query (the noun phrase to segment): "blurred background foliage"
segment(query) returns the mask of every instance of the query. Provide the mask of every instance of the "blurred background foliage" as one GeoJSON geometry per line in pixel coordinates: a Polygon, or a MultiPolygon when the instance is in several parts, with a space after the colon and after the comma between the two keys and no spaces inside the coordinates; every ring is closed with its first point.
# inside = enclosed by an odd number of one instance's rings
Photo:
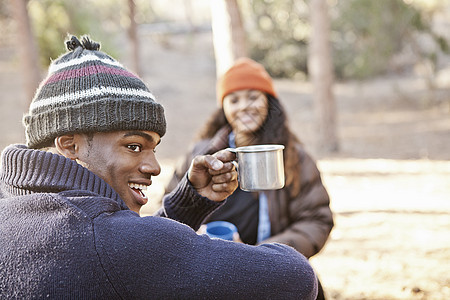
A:
{"type": "Polygon", "coordinates": [[[267,68],[270,74],[275,77],[299,78],[304,79],[307,72],[307,47],[310,28],[308,16],[308,7],[306,1],[301,1],[279,0],[275,1],[265,0],[251,0],[246,6],[242,5],[242,11],[246,26],[249,46],[250,56],[263,63],[267,68]]]}
{"type": "MultiPolygon", "coordinates": [[[[432,30],[431,21],[433,14],[446,5],[445,1],[427,1],[383,0],[335,0],[330,2],[331,28],[331,38],[336,78],[341,79],[362,79],[388,72],[398,71],[405,71],[401,61],[405,61],[405,56],[410,61],[414,59],[428,59],[434,67],[439,53],[449,53],[449,49],[446,39],[432,30]],[[418,40],[424,40],[423,36],[430,37],[426,42],[428,47],[422,47],[418,40]]],[[[308,8],[307,1],[275,0],[251,0],[243,11],[247,25],[251,56],[264,63],[268,68],[270,73],[276,77],[299,78],[305,78],[307,73],[307,47],[310,30],[308,19],[308,8]]]]}
{"type": "MultiPolygon", "coordinates": [[[[433,15],[448,4],[446,0],[330,0],[331,34],[335,72],[337,79],[362,79],[391,72],[405,72],[420,60],[427,62],[434,71],[440,54],[449,53],[448,41],[431,27],[433,15]]],[[[308,0],[240,0],[240,6],[248,41],[248,47],[251,57],[263,63],[274,77],[305,79],[308,73],[307,66],[307,47],[310,33],[308,0]]],[[[40,63],[44,66],[64,51],[61,41],[68,33],[79,35],[88,33],[102,42],[102,49],[116,57],[120,57],[126,49],[118,43],[118,35],[126,34],[123,29],[129,25],[127,0],[80,0],[76,1],[62,0],[29,0],[28,7],[33,30],[40,49],[40,63]]],[[[135,0],[137,11],[136,20],[138,24],[147,24],[173,21],[157,7],[158,1],[135,0]]],[[[0,34],[11,28],[10,23],[11,15],[7,8],[7,0],[0,0],[0,34]]],[[[196,5],[192,1],[190,6],[196,5]]]]}
{"type": "MultiPolygon", "coordinates": [[[[29,0],[27,6],[33,32],[35,36],[39,49],[40,63],[44,68],[49,65],[50,61],[57,58],[65,49],[62,41],[68,34],[79,35],[88,34],[102,42],[102,49],[111,55],[115,57],[122,55],[125,47],[119,44],[117,36],[125,34],[123,29],[128,27],[129,23],[128,10],[128,5],[126,0],[79,0],[75,1],[63,0],[29,0]]],[[[136,14],[136,21],[139,23],[151,23],[159,20],[152,8],[150,1],[139,0],[135,2],[139,9],[136,14]]],[[[12,21],[12,14],[7,4],[9,0],[0,0],[0,23],[3,28],[0,33],[13,29],[11,25],[12,21]]]]}
{"type": "Polygon", "coordinates": [[[423,59],[431,59],[434,66],[439,52],[449,53],[446,40],[434,32],[431,26],[431,15],[426,10],[421,11],[418,7],[404,1],[380,0],[375,1],[365,0],[348,0],[340,2],[339,15],[333,19],[333,41],[336,71],[336,75],[341,78],[363,78],[390,71],[401,71],[402,66],[395,63],[394,59],[399,55],[415,54],[423,59]],[[418,43],[421,36],[428,36],[432,38],[427,42],[434,45],[430,48],[422,48],[418,43]],[[395,70],[398,66],[399,70],[395,70]]]}
{"type": "Polygon", "coordinates": [[[56,59],[60,54],[65,52],[64,46],[61,42],[62,38],[70,34],[77,35],[77,36],[88,33],[97,39],[102,41],[102,48],[113,56],[120,54],[113,45],[114,41],[111,34],[117,32],[117,21],[120,17],[121,5],[123,1],[100,1],[80,0],[76,1],[54,0],[30,0],[28,6],[28,10],[32,25],[33,31],[37,40],[40,52],[40,65],[47,66],[50,62],[49,58],[56,59]]]}

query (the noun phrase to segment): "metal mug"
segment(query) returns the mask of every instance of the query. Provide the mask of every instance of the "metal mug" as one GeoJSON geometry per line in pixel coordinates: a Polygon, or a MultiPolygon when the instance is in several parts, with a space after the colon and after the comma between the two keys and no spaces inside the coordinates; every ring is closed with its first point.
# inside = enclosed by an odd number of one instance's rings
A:
{"type": "Polygon", "coordinates": [[[236,154],[237,162],[236,166],[238,170],[238,178],[241,189],[245,191],[275,190],[283,188],[285,184],[283,153],[284,145],[266,144],[268,145],[256,145],[234,148],[228,148],[226,149],[236,154]]]}

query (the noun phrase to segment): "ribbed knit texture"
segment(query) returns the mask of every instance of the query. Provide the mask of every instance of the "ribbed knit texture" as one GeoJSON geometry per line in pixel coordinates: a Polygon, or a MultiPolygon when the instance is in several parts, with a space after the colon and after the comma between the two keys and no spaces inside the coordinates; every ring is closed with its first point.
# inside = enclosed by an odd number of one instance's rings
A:
{"type": "Polygon", "coordinates": [[[205,215],[209,214],[220,206],[219,204],[206,198],[202,201],[198,201],[198,194],[192,189],[187,188],[188,183],[186,175],[177,187],[180,187],[169,194],[164,204],[164,215],[180,222],[186,222],[183,220],[188,220],[191,227],[198,229],[204,220],[205,215]]]}
{"type": "Polygon", "coordinates": [[[84,132],[100,132],[120,130],[144,130],[153,131],[163,136],[166,130],[166,124],[163,107],[155,101],[155,98],[143,81],[126,69],[116,60],[104,53],[85,46],[78,41],[79,45],[53,62],[49,67],[48,76],[41,83],[31,103],[28,114],[23,119],[26,130],[27,145],[31,148],[40,148],[47,144],[56,137],[67,133],[84,132]]]}
{"type": "Polygon", "coordinates": [[[185,178],[178,190],[165,198],[165,208],[162,215],[182,221],[186,226],[168,218],[154,217],[141,217],[126,208],[116,193],[102,180],[79,164],[61,156],[16,145],[6,148],[3,153],[0,174],[0,289],[0,299],[250,299],[315,299],[317,284],[314,273],[306,258],[290,247],[277,244],[253,246],[210,238],[196,233],[197,223],[215,208],[210,200],[199,196],[185,178]]]}
{"type": "Polygon", "coordinates": [[[102,179],[87,169],[75,162],[60,155],[53,154],[49,152],[39,151],[29,149],[23,145],[14,145],[8,147],[2,152],[1,161],[2,168],[0,174],[1,189],[4,197],[12,197],[34,193],[45,192],[51,192],[56,193],[69,190],[79,190],[88,191],[112,199],[117,202],[124,209],[128,208],[116,192],[102,179]]]}
{"type": "MultiPolygon", "coordinates": [[[[0,188],[3,197],[12,197],[37,193],[57,193],[65,191],[78,190],[91,192],[103,197],[109,198],[117,202],[122,209],[129,209],[117,193],[102,179],[76,162],[62,156],[48,152],[30,149],[23,145],[16,144],[5,148],[1,155],[0,188]]],[[[164,207],[156,214],[177,220],[188,224],[195,229],[199,228],[206,216],[221,205],[202,196],[195,191],[186,178],[184,178],[177,189],[164,201],[164,207]]]]}

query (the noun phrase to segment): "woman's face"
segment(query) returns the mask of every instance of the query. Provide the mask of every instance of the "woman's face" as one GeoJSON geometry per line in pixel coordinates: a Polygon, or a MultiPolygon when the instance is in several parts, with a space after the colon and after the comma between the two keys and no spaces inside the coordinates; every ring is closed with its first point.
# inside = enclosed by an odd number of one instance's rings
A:
{"type": "Polygon", "coordinates": [[[268,100],[266,95],[262,92],[258,90],[253,90],[247,89],[233,92],[224,97],[223,106],[224,113],[227,120],[236,134],[248,134],[257,131],[265,121],[268,114],[268,100]]]}

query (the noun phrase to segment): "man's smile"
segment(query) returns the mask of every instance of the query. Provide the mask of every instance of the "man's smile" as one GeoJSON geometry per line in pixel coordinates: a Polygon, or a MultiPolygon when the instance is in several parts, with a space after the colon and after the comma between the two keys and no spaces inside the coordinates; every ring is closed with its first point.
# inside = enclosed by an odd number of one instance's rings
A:
{"type": "Polygon", "coordinates": [[[135,198],[139,204],[144,205],[148,202],[148,198],[144,192],[143,193],[144,189],[146,191],[147,190],[149,185],[143,184],[141,184],[130,182],[129,181],[128,185],[133,193],[133,194],[135,198]]]}

